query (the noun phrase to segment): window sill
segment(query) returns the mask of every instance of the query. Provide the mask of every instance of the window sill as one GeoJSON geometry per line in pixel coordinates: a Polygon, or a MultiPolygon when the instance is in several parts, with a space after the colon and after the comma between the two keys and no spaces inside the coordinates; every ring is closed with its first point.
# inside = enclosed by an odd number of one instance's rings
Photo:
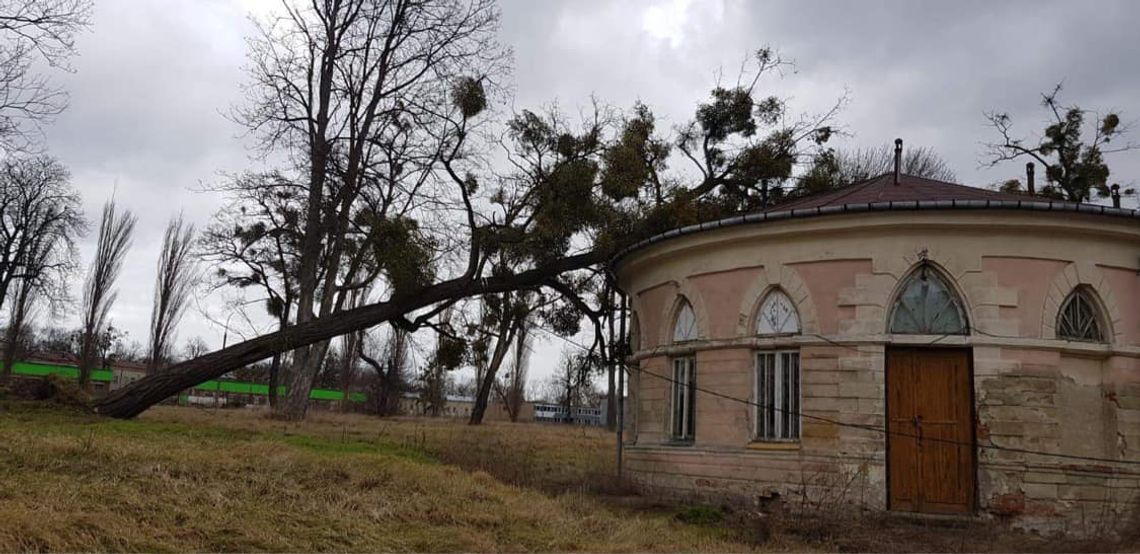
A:
{"type": "Polygon", "coordinates": [[[746,448],[751,450],[768,451],[794,451],[800,449],[800,442],[796,441],[776,442],[778,441],[753,441],[746,445],[746,448]]]}
{"type": "Polygon", "coordinates": [[[694,441],[691,439],[671,439],[661,444],[664,446],[675,447],[690,447],[694,445],[694,441]]]}

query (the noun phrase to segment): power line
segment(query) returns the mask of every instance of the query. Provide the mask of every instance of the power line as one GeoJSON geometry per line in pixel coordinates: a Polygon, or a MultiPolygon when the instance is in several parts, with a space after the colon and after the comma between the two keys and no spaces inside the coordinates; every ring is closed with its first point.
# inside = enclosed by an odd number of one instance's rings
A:
{"type": "MultiPolygon", "coordinates": [[[[693,390],[715,397],[763,409],[769,409],[791,415],[832,424],[837,426],[874,432],[888,436],[917,439],[923,441],[950,444],[958,446],[1058,458],[1112,464],[1140,465],[1140,460],[1122,460],[1049,452],[990,444],[970,443],[948,439],[929,437],[891,430],[883,427],[850,423],[798,411],[759,403],[748,399],[736,397],[692,385],[693,390]]],[[[642,368],[637,371],[676,385],[684,384],[669,377],[642,368]]],[[[583,350],[588,350],[585,346],[575,341],[542,329],[547,333],[583,350]]],[[[824,338],[826,342],[859,351],[853,347],[837,343],[824,338]]],[[[1095,471],[1099,473],[1112,473],[1103,471],[1095,471]]],[[[936,340],[927,344],[935,344],[936,340]]]]}
{"type": "MultiPolygon", "coordinates": [[[[921,441],[925,441],[949,444],[958,446],[975,447],[992,450],[1044,456],[1093,462],[1120,464],[1131,464],[1140,465],[1140,460],[1119,460],[1048,452],[996,445],[986,445],[918,435],[896,431],[881,427],[844,422],[824,417],[767,405],[693,386],[694,390],[713,396],[748,405],[766,409],[771,409],[784,413],[833,424],[839,426],[875,432],[891,436],[917,439],[921,441]]],[[[677,380],[643,369],[639,369],[640,373],[648,374],[674,384],[678,384],[677,380]]]]}

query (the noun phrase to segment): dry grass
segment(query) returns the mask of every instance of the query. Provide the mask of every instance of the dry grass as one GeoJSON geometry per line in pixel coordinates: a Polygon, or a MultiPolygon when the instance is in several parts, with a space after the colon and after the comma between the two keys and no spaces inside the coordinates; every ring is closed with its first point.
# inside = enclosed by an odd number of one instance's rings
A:
{"type": "Polygon", "coordinates": [[[130,422],[96,419],[82,412],[27,403],[0,403],[0,551],[319,551],[884,551],[888,552],[1085,551],[1136,551],[1135,542],[1052,540],[1021,533],[993,523],[948,524],[828,508],[828,518],[788,511],[771,514],[728,512],[712,507],[660,507],[632,495],[613,475],[613,436],[599,430],[528,424],[493,423],[473,428],[451,420],[391,419],[317,412],[302,424],[285,424],[251,411],[159,407],[130,422]]]}
{"type": "Polygon", "coordinates": [[[179,551],[323,550],[367,551],[601,551],[744,550],[748,546],[731,541],[731,532],[721,527],[682,524],[669,513],[622,508],[575,490],[583,477],[604,469],[605,435],[532,425],[497,425],[475,430],[442,422],[383,422],[361,416],[318,415],[302,425],[283,425],[246,412],[156,408],[137,421],[112,421],[24,404],[9,404],[0,416],[0,551],[54,550],[179,551]],[[501,478],[441,461],[460,456],[470,464],[494,470],[501,478]]]}
{"type": "Polygon", "coordinates": [[[571,492],[612,494],[626,492],[615,477],[614,436],[600,429],[523,423],[491,422],[473,427],[452,419],[403,417],[382,419],[356,414],[345,414],[323,411],[310,413],[304,422],[298,424],[272,420],[257,412],[246,410],[220,410],[159,407],[144,413],[141,421],[218,427],[240,432],[255,432],[277,436],[303,435],[338,442],[365,442],[409,449],[426,453],[436,460],[472,471],[484,471],[504,483],[555,494],[571,492]]]}

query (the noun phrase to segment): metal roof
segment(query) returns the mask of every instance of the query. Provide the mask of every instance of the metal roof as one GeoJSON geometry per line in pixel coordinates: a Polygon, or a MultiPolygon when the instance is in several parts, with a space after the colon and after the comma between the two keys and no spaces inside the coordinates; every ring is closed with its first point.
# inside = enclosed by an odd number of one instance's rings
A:
{"type": "Polygon", "coordinates": [[[901,174],[896,184],[893,173],[888,173],[863,181],[854,183],[832,191],[812,195],[778,205],[767,211],[797,209],[878,202],[960,200],[998,200],[1019,201],[1035,198],[1030,196],[996,191],[919,177],[901,174]]]}

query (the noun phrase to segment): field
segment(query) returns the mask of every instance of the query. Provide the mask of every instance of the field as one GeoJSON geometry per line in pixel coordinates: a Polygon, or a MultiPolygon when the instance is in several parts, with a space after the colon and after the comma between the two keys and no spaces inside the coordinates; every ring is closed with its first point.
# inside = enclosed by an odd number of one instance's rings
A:
{"type": "Polygon", "coordinates": [[[531,425],[497,425],[474,430],[453,423],[383,422],[364,417],[317,414],[301,426],[283,425],[244,411],[209,411],[190,408],[156,408],[136,421],[112,421],[26,405],[9,406],[0,419],[0,551],[56,550],[235,551],[265,550],[440,551],[543,550],[635,551],[692,550],[740,550],[723,529],[676,522],[668,512],[638,511],[606,505],[580,485],[583,475],[608,468],[603,453],[609,444],[603,434],[531,425]],[[502,464],[503,478],[445,463],[447,458],[460,450],[474,464],[502,464]]]}
{"type": "Polygon", "coordinates": [[[318,412],[300,425],[279,423],[252,411],[162,407],[153,409],[134,422],[99,419],[78,411],[21,402],[0,404],[0,551],[255,551],[588,551],[985,550],[1108,549],[1122,545],[1051,542],[994,528],[946,528],[879,519],[854,526],[842,522],[800,521],[780,526],[709,508],[656,505],[630,494],[613,475],[613,436],[598,430],[529,424],[492,424],[473,428],[451,421],[404,419],[391,420],[318,412]]]}

